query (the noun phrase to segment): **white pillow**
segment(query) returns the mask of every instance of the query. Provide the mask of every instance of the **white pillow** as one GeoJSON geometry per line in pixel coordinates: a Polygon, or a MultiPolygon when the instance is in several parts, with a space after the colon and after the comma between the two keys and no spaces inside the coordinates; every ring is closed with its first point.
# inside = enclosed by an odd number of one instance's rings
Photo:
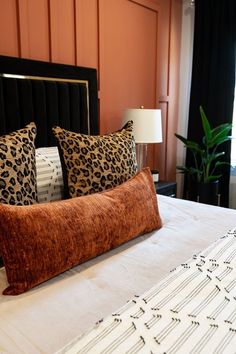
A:
{"type": "Polygon", "coordinates": [[[43,148],[37,148],[35,152],[36,156],[36,161],[37,183],[37,191],[38,199],[39,203],[44,203],[63,199],[63,181],[61,164],[58,149],[57,147],[45,147],[43,148]]]}

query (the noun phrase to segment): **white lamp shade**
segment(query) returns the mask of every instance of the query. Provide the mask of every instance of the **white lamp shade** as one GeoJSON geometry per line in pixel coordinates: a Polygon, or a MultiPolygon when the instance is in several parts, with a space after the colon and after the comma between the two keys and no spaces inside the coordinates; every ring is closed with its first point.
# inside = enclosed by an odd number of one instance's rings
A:
{"type": "Polygon", "coordinates": [[[162,129],[161,114],[161,110],[157,109],[145,109],[139,108],[141,109],[129,109],[125,110],[123,118],[123,124],[130,120],[132,120],[134,124],[134,137],[136,143],[158,143],[162,142],[162,129]]]}

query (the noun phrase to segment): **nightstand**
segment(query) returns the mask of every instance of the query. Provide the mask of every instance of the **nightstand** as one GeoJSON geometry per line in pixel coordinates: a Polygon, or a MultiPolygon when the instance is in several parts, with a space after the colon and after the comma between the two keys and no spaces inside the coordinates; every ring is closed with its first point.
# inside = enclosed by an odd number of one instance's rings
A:
{"type": "Polygon", "coordinates": [[[176,198],[176,190],[177,186],[176,182],[169,182],[163,181],[159,181],[154,183],[155,185],[156,190],[157,194],[159,194],[176,198]]]}

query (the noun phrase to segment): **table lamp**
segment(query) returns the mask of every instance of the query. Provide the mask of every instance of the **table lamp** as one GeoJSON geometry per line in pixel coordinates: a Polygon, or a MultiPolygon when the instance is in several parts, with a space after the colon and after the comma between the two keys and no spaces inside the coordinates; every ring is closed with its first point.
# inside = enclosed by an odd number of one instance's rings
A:
{"type": "Polygon", "coordinates": [[[136,109],[129,109],[125,110],[123,118],[123,123],[126,123],[127,121],[132,120],[134,124],[134,135],[136,146],[136,148],[138,167],[139,170],[147,166],[147,144],[154,143],[162,143],[162,134],[161,109],[146,109],[142,108],[136,109]]]}

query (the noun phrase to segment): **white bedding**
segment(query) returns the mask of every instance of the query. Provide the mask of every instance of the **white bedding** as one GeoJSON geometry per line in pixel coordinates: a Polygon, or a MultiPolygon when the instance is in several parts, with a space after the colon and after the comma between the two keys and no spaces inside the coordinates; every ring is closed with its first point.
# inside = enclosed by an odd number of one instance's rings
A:
{"type": "MultiPolygon", "coordinates": [[[[149,289],[168,274],[170,270],[182,263],[220,237],[229,230],[236,226],[236,211],[162,196],[158,196],[160,212],[163,222],[163,228],[156,232],[142,236],[102,256],[78,266],[22,295],[14,297],[0,295],[0,353],[53,353],[62,348],[75,338],[92,328],[96,322],[108,315],[118,308],[135,295],[140,295],[149,289]]],[[[0,272],[0,293],[6,287],[7,283],[4,267],[0,272]]]]}
{"type": "Polygon", "coordinates": [[[198,354],[202,353],[215,354],[235,353],[236,337],[236,230],[232,230],[216,241],[203,251],[178,267],[160,282],[148,291],[140,296],[136,296],[95,326],[90,332],[75,340],[62,350],[59,354],[118,354],[122,353],[129,354],[148,354],[152,353],[185,354],[198,354]]]}

